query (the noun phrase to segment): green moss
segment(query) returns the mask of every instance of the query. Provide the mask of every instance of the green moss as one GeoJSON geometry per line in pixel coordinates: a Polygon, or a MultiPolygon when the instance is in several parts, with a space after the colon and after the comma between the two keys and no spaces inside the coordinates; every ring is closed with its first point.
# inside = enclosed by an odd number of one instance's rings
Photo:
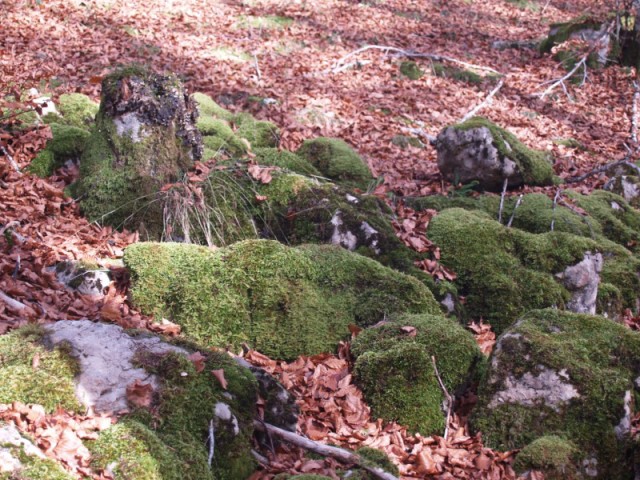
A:
{"type": "Polygon", "coordinates": [[[533,470],[541,471],[547,480],[567,480],[579,478],[576,466],[576,457],[578,452],[574,444],[561,437],[553,435],[538,438],[528,445],[518,453],[514,467],[517,472],[522,473],[533,470]]]}
{"type": "Polygon", "coordinates": [[[530,309],[555,305],[561,307],[568,298],[568,292],[556,282],[553,275],[582,260],[585,251],[599,251],[598,242],[561,232],[551,232],[535,235],[511,228],[506,228],[482,213],[454,208],[443,211],[430,222],[427,236],[440,247],[442,263],[457,273],[456,285],[460,288],[460,294],[466,296],[466,305],[476,318],[481,317],[489,321],[499,334],[520,315],[530,309]]]}
{"type": "Polygon", "coordinates": [[[585,16],[581,16],[569,22],[552,24],[551,29],[552,33],[539,44],[538,48],[543,53],[547,53],[551,51],[553,47],[569,40],[572,34],[576,33],[582,30],[599,30],[602,24],[585,16]]]}
{"type": "Polygon", "coordinates": [[[424,144],[417,138],[408,136],[400,135],[395,135],[391,141],[392,144],[404,149],[408,148],[410,146],[416,148],[424,148],[424,144]]]}
{"type": "Polygon", "coordinates": [[[27,169],[29,172],[42,178],[50,176],[59,165],[56,163],[54,154],[50,150],[44,149],[39,152],[34,158],[27,169]]]}
{"type": "MultiPolygon", "coordinates": [[[[615,285],[608,283],[603,283],[602,280],[598,287],[598,291],[596,305],[596,312],[608,318],[615,319],[622,313],[624,303],[621,290],[615,285]]],[[[616,280],[620,283],[626,283],[623,278],[618,277],[616,280]]],[[[631,305],[629,302],[627,305],[631,305]]]]}
{"type": "MultiPolygon", "coordinates": [[[[397,477],[400,475],[398,468],[383,451],[369,447],[362,447],[355,452],[363,459],[366,466],[377,468],[381,468],[386,472],[397,477]]],[[[367,474],[365,478],[369,478],[369,474],[367,474]]]]}
{"type": "Polygon", "coordinates": [[[225,120],[219,119],[210,116],[202,115],[197,122],[197,127],[201,132],[203,136],[203,145],[211,151],[216,152],[216,156],[223,152],[225,152],[233,156],[239,156],[247,152],[247,145],[243,143],[233,131],[230,126],[225,120]]]}
{"type": "Polygon", "coordinates": [[[227,110],[221,107],[209,96],[202,93],[197,92],[193,94],[193,99],[197,102],[201,116],[209,116],[220,119],[231,121],[233,117],[233,114],[227,110]]]}
{"type": "Polygon", "coordinates": [[[424,435],[437,434],[443,432],[445,419],[441,407],[444,397],[432,364],[431,356],[435,356],[439,374],[449,392],[457,392],[474,376],[479,375],[483,369],[484,359],[478,348],[472,335],[451,319],[430,315],[403,315],[386,324],[363,331],[352,344],[352,352],[355,358],[354,376],[374,414],[387,420],[395,420],[424,435]],[[410,335],[403,327],[413,327],[415,335],[410,335]]]}
{"type": "Polygon", "coordinates": [[[456,80],[470,84],[481,84],[484,80],[484,78],[476,73],[471,71],[443,64],[435,61],[432,65],[432,71],[434,75],[447,78],[452,78],[456,80]]]}
{"type": "Polygon", "coordinates": [[[58,108],[62,116],[62,123],[79,128],[84,129],[93,124],[94,120],[99,108],[99,104],[91,100],[88,96],[79,93],[61,94],[58,103],[58,108]]]}
{"type": "Polygon", "coordinates": [[[72,126],[55,124],[50,124],[53,138],[47,143],[47,149],[54,153],[57,162],[71,158],[77,157],[81,155],[90,136],[90,133],[84,129],[72,126]]]}
{"type": "Polygon", "coordinates": [[[326,177],[340,184],[350,187],[355,187],[366,190],[373,177],[368,167],[355,151],[345,142],[340,139],[321,137],[305,141],[296,153],[313,165],[326,177]]]}
{"type": "Polygon", "coordinates": [[[328,480],[332,478],[323,475],[307,474],[300,474],[302,475],[297,475],[286,477],[290,480],[328,480]]]}
{"type": "Polygon", "coordinates": [[[178,459],[173,451],[159,439],[153,431],[143,425],[133,421],[125,420],[101,432],[97,440],[88,444],[92,455],[92,467],[99,469],[109,469],[116,480],[177,480],[182,478],[178,459]]]}
{"type": "Polygon", "coordinates": [[[600,276],[603,283],[608,283],[618,288],[621,298],[623,307],[630,308],[634,311],[637,309],[640,287],[640,261],[636,256],[628,255],[620,255],[616,257],[606,259],[600,276]]]}
{"type": "Polygon", "coordinates": [[[0,337],[0,403],[11,403],[15,401],[27,404],[31,403],[43,405],[47,412],[52,412],[59,406],[66,409],[78,411],[83,410],[75,397],[74,388],[74,378],[78,372],[77,363],[69,355],[64,348],[46,349],[39,343],[43,332],[33,327],[25,327],[0,337]],[[34,368],[33,364],[35,357],[39,358],[38,368],[34,368]]]}
{"type": "Polygon", "coordinates": [[[379,321],[388,312],[401,311],[437,313],[439,309],[429,291],[416,280],[384,267],[373,261],[335,247],[325,246],[307,246],[297,250],[272,241],[244,241],[214,252],[206,248],[180,244],[134,244],[125,251],[125,263],[131,270],[134,282],[131,292],[134,303],[145,312],[172,319],[184,327],[186,335],[208,345],[237,345],[246,340],[255,348],[276,358],[294,358],[299,355],[332,351],[348,334],[348,325],[354,323],[366,326],[379,321]],[[295,338],[290,337],[290,332],[296,332],[295,338]]]}
{"type": "Polygon", "coordinates": [[[258,121],[253,119],[249,120],[244,119],[239,123],[239,127],[235,133],[238,137],[246,139],[251,144],[252,148],[273,147],[277,147],[279,143],[280,135],[279,129],[273,123],[266,121],[258,121]]]}
{"type": "Polygon", "coordinates": [[[572,138],[557,138],[553,140],[553,144],[564,146],[568,148],[578,149],[582,150],[586,150],[584,146],[581,142],[576,139],[572,138]]]}
{"type": "Polygon", "coordinates": [[[629,205],[624,198],[614,193],[601,190],[593,190],[590,195],[581,195],[576,192],[570,191],[566,192],[567,196],[575,201],[576,205],[583,209],[601,225],[603,235],[610,240],[633,250],[640,242],[640,212],[629,205]]]}
{"type": "Polygon", "coordinates": [[[19,459],[23,467],[17,471],[10,473],[0,473],[0,480],[73,480],[75,477],[67,473],[57,464],[53,460],[40,458],[36,456],[27,455],[21,448],[14,447],[9,448],[11,455],[19,459]]]}
{"type": "Polygon", "coordinates": [[[631,478],[633,471],[631,445],[624,439],[618,440],[614,429],[624,415],[625,392],[634,390],[633,383],[637,375],[637,359],[640,354],[640,335],[620,325],[601,317],[576,314],[550,309],[529,312],[501,338],[493,360],[489,381],[482,385],[479,392],[479,401],[470,423],[475,431],[482,431],[486,446],[502,450],[524,447],[540,437],[556,435],[574,443],[578,451],[589,457],[596,453],[598,478],[631,478]],[[491,400],[509,384],[528,372],[534,376],[544,368],[560,373],[564,383],[572,384],[577,394],[569,401],[561,401],[552,406],[540,399],[529,406],[504,401],[489,407],[491,400]]]}
{"type": "Polygon", "coordinates": [[[320,172],[306,160],[291,152],[284,150],[279,150],[275,148],[256,148],[252,150],[256,157],[256,161],[259,165],[274,166],[289,170],[292,172],[308,176],[321,176],[320,172]]]}
{"type": "Polygon", "coordinates": [[[403,61],[400,65],[400,71],[402,75],[412,80],[417,80],[423,77],[424,73],[417,64],[416,62],[410,61],[403,61]]]}
{"type": "Polygon", "coordinates": [[[490,132],[492,136],[494,145],[502,156],[509,158],[515,162],[526,184],[533,185],[552,185],[554,173],[551,163],[546,152],[530,149],[521,142],[511,133],[483,117],[474,117],[465,122],[454,126],[456,128],[462,130],[468,130],[478,128],[487,128],[490,132]]]}

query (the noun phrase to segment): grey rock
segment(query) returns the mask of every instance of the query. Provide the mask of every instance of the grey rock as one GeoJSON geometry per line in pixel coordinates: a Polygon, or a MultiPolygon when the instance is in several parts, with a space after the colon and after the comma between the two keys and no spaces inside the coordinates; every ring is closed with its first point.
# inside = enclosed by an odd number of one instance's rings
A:
{"type": "Polygon", "coordinates": [[[32,456],[36,456],[43,459],[46,458],[42,451],[35,446],[32,442],[23,437],[14,425],[10,424],[0,425],[0,473],[9,473],[14,472],[22,468],[22,463],[15,455],[11,447],[16,447],[21,450],[27,455],[32,456]]]}
{"type": "Polygon", "coordinates": [[[524,180],[515,162],[500,153],[494,144],[492,135],[488,127],[481,127],[464,130],[451,127],[447,127],[437,136],[436,147],[438,154],[438,167],[444,178],[452,182],[467,183],[477,180],[482,188],[489,190],[501,190],[505,179],[508,179],[508,187],[515,187],[523,184],[524,180]]]}
{"type": "Polygon", "coordinates": [[[76,395],[80,402],[87,407],[91,407],[97,412],[120,412],[128,410],[126,388],[137,380],[143,383],[152,385],[155,390],[160,386],[157,377],[140,368],[135,367],[133,363],[135,356],[143,354],[163,355],[173,352],[189,355],[188,351],[171,345],[154,336],[148,335],[131,336],[119,326],[113,324],[95,323],[88,320],[70,321],[64,320],[45,327],[46,333],[45,342],[54,346],[64,342],[70,347],[70,354],[79,361],[80,373],[76,379],[76,395]]]}
{"type": "Polygon", "coordinates": [[[565,287],[571,292],[572,296],[571,300],[567,303],[567,309],[576,313],[583,313],[596,314],[596,302],[598,291],[598,287],[600,280],[599,274],[603,266],[603,258],[601,253],[592,254],[586,251],[583,260],[577,264],[566,268],[563,272],[557,275],[561,280],[565,287]]]}
{"type": "Polygon", "coordinates": [[[58,281],[71,289],[76,290],[82,294],[96,296],[102,296],[112,281],[111,276],[109,271],[104,269],[90,269],[78,262],[69,261],[65,261],[59,263],[51,269],[55,272],[58,281]]]}

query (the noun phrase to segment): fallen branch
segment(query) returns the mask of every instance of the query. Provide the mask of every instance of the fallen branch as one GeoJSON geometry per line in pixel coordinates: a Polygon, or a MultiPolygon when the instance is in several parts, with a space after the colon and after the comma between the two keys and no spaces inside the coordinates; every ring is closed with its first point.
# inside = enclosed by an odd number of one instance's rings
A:
{"type": "Polygon", "coordinates": [[[477,112],[486,106],[490,103],[493,97],[502,87],[504,83],[504,79],[500,79],[499,83],[497,85],[487,96],[483,102],[479,104],[470,111],[463,117],[459,123],[463,123],[471,118],[476,115],[477,112]]]}
{"type": "Polygon", "coordinates": [[[375,477],[382,480],[399,480],[395,476],[385,471],[378,467],[372,467],[365,463],[361,457],[356,453],[344,449],[326,445],[319,443],[292,432],[284,430],[270,424],[254,420],[254,429],[261,431],[266,432],[282,440],[304,449],[326,457],[331,457],[336,459],[343,463],[352,464],[356,465],[365,470],[375,477]]]}
{"type": "Polygon", "coordinates": [[[632,107],[631,130],[631,139],[633,143],[637,146],[638,139],[637,136],[637,123],[638,119],[637,117],[638,113],[637,110],[638,98],[640,95],[640,88],[637,82],[635,81],[633,82],[634,90],[633,100],[632,107]]]}
{"type": "Polygon", "coordinates": [[[445,440],[447,439],[452,407],[453,407],[453,399],[446,388],[440,376],[437,368],[435,356],[431,356],[434,370],[441,389],[447,401],[447,413],[444,432],[443,437],[445,440]]]}
{"type": "Polygon", "coordinates": [[[538,40],[525,40],[521,41],[515,40],[497,40],[491,43],[491,47],[498,50],[515,49],[535,49],[540,41],[538,40]]]}
{"type": "Polygon", "coordinates": [[[10,297],[4,293],[5,292],[0,291],[0,300],[4,301],[7,305],[10,308],[16,311],[20,311],[25,309],[27,306],[21,302],[18,301],[10,297]]]}
{"type": "Polygon", "coordinates": [[[7,158],[9,162],[16,172],[20,173],[20,170],[18,165],[13,158],[5,148],[4,146],[0,145],[0,152],[7,158]]]}
{"type": "Polygon", "coordinates": [[[565,179],[565,183],[578,183],[593,175],[606,172],[609,170],[619,166],[626,166],[636,171],[640,176],[640,167],[627,160],[631,157],[628,155],[622,159],[605,165],[594,169],[582,175],[565,179]]]}
{"type": "Polygon", "coordinates": [[[520,194],[516,203],[513,210],[509,220],[507,224],[507,228],[511,228],[513,221],[515,217],[516,211],[519,207],[521,205],[523,198],[524,194],[520,194]]]}
{"type": "Polygon", "coordinates": [[[332,67],[322,73],[338,73],[345,69],[344,65],[347,60],[367,50],[379,50],[387,53],[394,52],[401,56],[412,58],[428,58],[435,61],[444,61],[461,65],[465,67],[490,72],[498,75],[502,74],[493,68],[473,64],[459,60],[455,58],[441,55],[417,52],[410,51],[391,46],[375,45],[366,45],[348,54],[336,61],[332,67]]]}
{"type": "Polygon", "coordinates": [[[558,202],[562,193],[562,189],[558,188],[554,197],[552,209],[552,219],[550,227],[550,231],[552,232],[554,231],[555,221],[555,215],[558,202]]]}
{"type": "Polygon", "coordinates": [[[582,57],[580,61],[564,76],[556,80],[552,81],[551,85],[540,95],[541,100],[547,95],[553,91],[557,87],[561,85],[565,93],[568,97],[570,101],[573,101],[566,88],[564,81],[572,77],[582,65],[584,69],[584,74],[583,79],[580,85],[584,84],[586,77],[586,63],[589,53],[582,57]]]}
{"type": "Polygon", "coordinates": [[[498,221],[501,225],[502,223],[502,214],[504,206],[504,201],[508,184],[508,178],[507,176],[504,180],[503,188],[502,190],[499,207],[498,221]]]}

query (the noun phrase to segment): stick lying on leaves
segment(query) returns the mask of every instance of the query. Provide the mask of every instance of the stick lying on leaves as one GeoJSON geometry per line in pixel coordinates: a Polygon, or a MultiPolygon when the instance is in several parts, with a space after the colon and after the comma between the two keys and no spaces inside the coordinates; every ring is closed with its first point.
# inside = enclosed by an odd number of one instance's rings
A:
{"type": "Polygon", "coordinates": [[[401,56],[412,58],[427,58],[436,61],[444,61],[461,65],[468,68],[485,71],[499,75],[502,74],[496,70],[488,67],[477,65],[462,61],[452,57],[445,56],[434,54],[415,52],[401,49],[396,47],[380,45],[367,45],[348,54],[335,62],[333,67],[324,71],[323,73],[339,73],[353,64],[345,64],[346,60],[358,54],[368,50],[380,50],[386,53],[391,52],[395,52],[401,56]]]}
{"type": "Polygon", "coordinates": [[[629,161],[630,156],[628,155],[621,160],[616,161],[594,169],[582,175],[565,179],[565,183],[578,183],[593,175],[605,172],[615,167],[624,165],[636,171],[640,176],[640,167],[629,161]]]}
{"type": "Polygon", "coordinates": [[[309,451],[325,456],[334,458],[344,463],[354,464],[365,470],[375,477],[384,480],[399,480],[395,476],[386,472],[380,468],[365,465],[361,457],[355,453],[347,450],[331,446],[321,444],[292,432],[287,431],[266,423],[254,420],[254,428],[260,431],[266,432],[282,440],[309,451]]]}

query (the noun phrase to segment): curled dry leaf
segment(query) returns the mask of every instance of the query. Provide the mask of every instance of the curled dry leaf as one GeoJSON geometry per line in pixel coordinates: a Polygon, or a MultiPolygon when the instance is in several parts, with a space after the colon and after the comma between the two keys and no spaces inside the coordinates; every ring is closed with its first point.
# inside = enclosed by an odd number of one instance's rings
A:
{"type": "Polygon", "coordinates": [[[228,383],[226,379],[225,380],[224,370],[222,369],[218,369],[210,371],[217,380],[223,389],[226,390],[227,388],[228,383]]]}
{"type": "Polygon", "coordinates": [[[126,391],[127,400],[133,405],[137,407],[148,407],[151,405],[153,397],[153,386],[149,383],[144,383],[137,378],[131,385],[127,386],[126,391]]]}
{"type": "Polygon", "coordinates": [[[189,360],[193,363],[197,373],[199,373],[203,371],[205,367],[204,363],[206,359],[206,357],[199,352],[195,352],[188,356],[189,360]]]}

